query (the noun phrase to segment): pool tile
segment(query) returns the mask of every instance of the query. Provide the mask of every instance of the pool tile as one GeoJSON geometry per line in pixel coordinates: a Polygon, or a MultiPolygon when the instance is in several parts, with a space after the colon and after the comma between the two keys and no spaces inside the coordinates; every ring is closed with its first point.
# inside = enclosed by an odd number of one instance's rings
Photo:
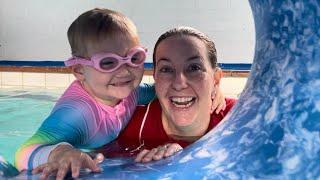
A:
{"type": "Polygon", "coordinates": [[[70,85],[74,80],[76,80],[75,76],[73,74],[69,74],[69,81],[70,85]]]}
{"type": "Polygon", "coordinates": [[[22,86],[23,82],[22,72],[2,72],[2,86],[22,86]]]}
{"type": "Polygon", "coordinates": [[[46,73],[45,78],[46,87],[48,88],[57,87],[61,87],[63,88],[69,86],[70,82],[69,78],[69,74],[51,73],[46,73]]]}
{"type": "Polygon", "coordinates": [[[1,89],[11,89],[9,90],[16,89],[23,89],[22,86],[21,84],[21,86],[11,85],[3,85],[2,84],[1,89]]]}
{"type": "Polygon", "coordinates": [[[23,86],[26,87],[45,87],[45,73],[23,73],[23,86]]]}
{"type": "Polygon", "coordinates": [[[153,76],[148,75],[144,75],[142,79],[142,82],[145,83],[154,83],[153,76]]]}
{"type": "Polygon", "coordinates": [[[238,98],[245,86],[247,81],[247,78],[243,77],[242,78],[238,77],[237,78],[231,77],[225,77],[221,79],[220,87],[223,93],[226,97],[229,97],[238,98]]]}

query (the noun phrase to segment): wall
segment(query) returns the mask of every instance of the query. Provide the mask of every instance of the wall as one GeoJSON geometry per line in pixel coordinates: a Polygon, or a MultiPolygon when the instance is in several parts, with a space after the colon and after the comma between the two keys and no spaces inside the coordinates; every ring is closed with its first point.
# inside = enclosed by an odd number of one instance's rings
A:
{"type": "MultiPolygon", "coordinates": [[[[70,83],[74,81],[75,77],[71,74],[61,73],[43,73],[21,72],[0,72],[0,90],[9,89],[16,89],[35,90],[39,91],[47,89],[54,89],[62,91],[70,85],[70,83]]],[[[226,97],[238,98],[244,87],[247,81],[247,77],[224,77],[221,81],[220,87],[226,97]]],[[[142,81],[144,83],[153,83],[154,81],[153,77],[149,75],[144,75],[142,81]]]]}
{"type": "Polygon", "coordinates": [[[26,1],[14,0],[0,0],[0,60],[28,60],[36,61],[53,60],[62,61],[70,55],[66,34],[67,29],[73,20],[80,14],[85,11],[95,7],[103,7],[121,11],[133,20],[137,25],[141,39],[142,44],[149,48],[148,58],[147,62],[151,62],[151,55],[154,43],[159,35],[166,30],[178,25],[185,25],[192,26],[201,30],[215,40],[218,51],[219,63],[251,63],[253,56],[254,43],[255,39],[254,34],[254,26],[250,8],[248,2],[244,0],[133,0],[44,0],[30,0],[26,1]]]}

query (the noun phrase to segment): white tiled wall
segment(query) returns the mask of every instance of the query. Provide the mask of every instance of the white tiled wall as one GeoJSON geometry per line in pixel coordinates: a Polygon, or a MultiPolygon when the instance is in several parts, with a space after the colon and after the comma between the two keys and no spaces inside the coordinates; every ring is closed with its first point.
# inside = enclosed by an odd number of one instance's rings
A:
{"type": "MultiPolygon", "coordinates": [[[[59,89],[64,89],[69,86],[69,84],[75,80],[75,78],[72,74],[50,73],[37,73],[15,72],[0,72],[0,88],[9,88],[13,87],[18,88],[36,88],[59,89]]],[[[221,80],[221,88],[225,96],[238,98],[240,94],[246,83],[247,78],[235,77],[226,77],[221,80]]],[[[143,76],[142,82],[147,83],[153,83],[154,81],[153,76],[143,76]]]]}
{"type": "Polygon", "coordinates": [[[221,81],[220,87],[225,96],[229,97],[238,98],[240,95],[246,84],[247,80],[247,78],[243,77],[224,77],[221,81]]]}
{"type": "Polygon", "coordinates": [[[154,80],[152,75],[148,76],[143,76],[142,81],[144,83],[154,83],[154,80]]]}
{"type": "Polygon", "coordinates": [[[2,86],[21,86],[23,85],[23,81],[22,74],[24,73],[18,72],[2,72],[1,75],[2,73],[1,77],[2,81],[2,86]]]}
{"type": "Polygon", "coordinates": [[[32,87],[45,87],[46,85],[46,81],[45,76],[41,73],[24,73],[23,71],[22,76],[22,86],[25,87],[31,86],[32,87]]]}
{"type": "Polygon", "coordinates": [[[69,82],[72,82],[77,79],[75,77],[73,74],[69,74],[69,82]]]}
{"type": "MultiPolygon", "coordinates": [[[[65,88],[71,84],[69,83],[74,82],[75,78],[72,74],[54,73],[41,73],[19,72],[0,72],[0,88],[3,87],[10,87],[31,88],[65,88]]],[[[152,76],[144,76],[142,80],[142,82],[151,83],[155,82],[154,81],[152,76]]]]}
{"type": "Polygon", "coordinates": [[[71,81],[70,82],[70,78],[69,74],[64,74],[48,73],[44,73],[45,77],[46,87],[65,87],[69,85],[71,81]]]}
{"type": "Polygon", "coordinates": [[[70,78],[70,74],[66,74],[46,73],[41,73],[19,72],[0,72],[0,88],[8,88],[12,87],[23,88],[64,88],[68,86],[71,82],[74,79],[70,78]]]}

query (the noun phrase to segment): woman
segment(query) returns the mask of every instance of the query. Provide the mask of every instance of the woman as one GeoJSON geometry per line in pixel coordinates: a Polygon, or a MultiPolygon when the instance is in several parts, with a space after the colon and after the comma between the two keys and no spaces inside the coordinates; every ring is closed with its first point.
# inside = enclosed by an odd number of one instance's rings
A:
{"type": "Polygon", "coordinates": [[[199,139],[217,125],[224,117],[234,104],[236,100],[226,98],[226,108],[217,114],[213,113],[211,96],[215,94],[215,91],[219,85],[222,74],[221,69],[217,67],[217,61],[215,45],[208,37],[201,32],[195,29],[187,27],[179,27],[168,31],[159,37],[154,49],[153,59],[154,67],[154,76],[156,93],[158,98],[146,106],[142,106],[138,107],[133,117],[126,128],[122,131],[113,146],[108,145],[103,151],[106,156],[116,156],[120,154],[140,152],[135,160],[138,162],[147,162],[153,160],[158,160],[164,157],[170,156],[183,147],[185,147],[199,139]]]}

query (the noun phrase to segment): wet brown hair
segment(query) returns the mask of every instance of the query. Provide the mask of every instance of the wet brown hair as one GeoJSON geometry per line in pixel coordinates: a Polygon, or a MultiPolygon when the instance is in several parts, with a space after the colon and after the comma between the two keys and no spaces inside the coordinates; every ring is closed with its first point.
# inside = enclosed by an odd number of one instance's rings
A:
{"type": "Polygon", "coordinates": [[[164,40],[170,37],[175,36],[193,36],[204,42],[207,48],[208,53],[208,57],[211,65],[214,70],[217,66],[217,54],[214,42],[206,35],[200,31],[196,29],[190,27],[180,26],[182,27],[177,27],[169,30],[162,34],[158,39],[154,47],[153,56],[153,65],[155,68],[156,64],[156,51],[159,44],[164,40]]]}
{"type": "Polygon", "coordinates": [[[67,33],[69,42],[71,49],[72,55],[82,57],[88,58],[88,46],[91,42],[91,44],[98,43],[106,38],[113,39],[124,37],[129,37],[133,38],[138,41],[138,35],[137,30],[133,22],[127,17],[119,12],[107,9],[96,8],[85,12],[76,19],[73,22],[70,26],[67,33]]]}

